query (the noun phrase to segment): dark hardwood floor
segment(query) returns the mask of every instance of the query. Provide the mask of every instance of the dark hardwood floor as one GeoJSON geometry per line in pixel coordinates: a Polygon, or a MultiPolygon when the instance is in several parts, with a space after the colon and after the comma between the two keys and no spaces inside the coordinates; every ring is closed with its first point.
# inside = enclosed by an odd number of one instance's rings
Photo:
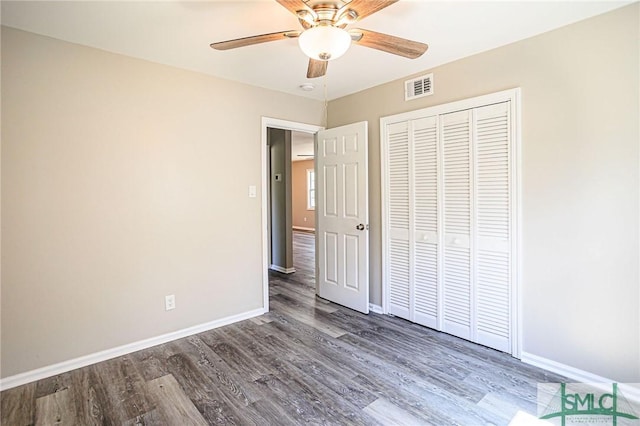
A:
{"type": "Polygon", "coordinates": [[[566,379],[522,363],[508,355],[395,318],[376,314],[364,315],[316,298],[314,294],[313,235],[296,232],[294,238],[294,275],[270,273],[270,312],[262,316],[124,356],[2,392],[0,417],[2,425],[182,425],[237,424],[283,425],[304,424],[406,425],[421,424],[446,425],[507,425],[519,410],[535,414],[537,382],[559,382],[566,379]]]}

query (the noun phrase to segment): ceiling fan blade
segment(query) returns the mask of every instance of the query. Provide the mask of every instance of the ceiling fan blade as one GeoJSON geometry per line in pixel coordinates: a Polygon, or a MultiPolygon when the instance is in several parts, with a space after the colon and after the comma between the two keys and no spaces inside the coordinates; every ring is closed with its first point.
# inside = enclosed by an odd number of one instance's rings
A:
{"type": "Polygon", "coordinates": [[[275,0],[280,4],[292,13],[297,16],[300,23],[304,29],[308,29],[312,27],[313,20],[315,16],[315,12],[311,9],[301,0],[275,0]]]}
{"type": "Polygon", "coordinates": [[[392,4],[397,2],[399,0],[353,0],[347,4],[343,8],[345,12],[350,9],[356,11],[358,16],[356,20],[360,20],[391,5],[392,4]]]}
{"type": "Polygon", "coordinates": [[[362,29],[354,29],[349,31],[354,42],[360,45],[378,50],[412,59],[418,58],[427,51],[428,45],[423,43],[410,40],[390,35],[362,29]]]}
{"type": "Polygon", "coordinates": [[[321,61],[310,58],[307,73],[307,78],[315,78],[320,77],[326,74],[327,67],[328,63],[327,61],[321,61]]]}
{"type": "Polygon", "coordinates": [[[292,30],[290,31],[285,31],[273,33],[258,35],[235,39],[219,42],[211,43],[210,47],[217,50],[227,50],[261,43],[286,39],[289,38],[294,38],[299,36],[301,32],[299,31],[292,30]]]}
{"type": "Polygon", "coordinates": [[[309,10],[309,9],[305,3],[301,0],[276,0],[277,2],[288,10],[292,13],[297,16],[297,12],[301,10],[309,10]]]}

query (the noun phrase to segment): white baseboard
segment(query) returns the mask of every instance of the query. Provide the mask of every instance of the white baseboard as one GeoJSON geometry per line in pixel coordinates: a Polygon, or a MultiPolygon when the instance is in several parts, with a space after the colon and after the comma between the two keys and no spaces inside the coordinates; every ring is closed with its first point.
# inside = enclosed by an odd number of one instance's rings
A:
{"type": "Polygon", "coordinates": [[[528,353],[523,351],[521,355],[521,361],[566,377],[581,383],[600,383],[613,382],[611,380],[586,371],[564,364],[536,355],[528,353]]]}
{"type": "Polygon", "coordinates": [[[173,332],[95,353],[40,368],[4,378],[0,380],[0,390],[2,391],[25,384],[63,373],[103,361],[182,338],[261,315],[265,312],[264,308],[260,308],[254,310],[227,317],[173,332]]]}
{"type": "Polygon", "coordinates": [[[380,305],[376,305],[371,303],[369,305],[370,312],[371,311],[378,314],[382,314],[384,313],[382,308],[380,305]]]}
{"type": "Polygon", "coordinates": [[[315,232],[315,228],[304,227],[296,226],[292,226],[292,229],[295,230],[306,231],[315,232]]]}
{"type": "Polygon", "coordinates": [[[270,265],[270,269],[283,273],[288,274],[296,272],[295,268],[291,267],[292,268],[286,268],[276,265],[272,265],[274,264],[270,265]]]}
{"type": "MultiPolygon", "coordinates": [[[[579,383],[606,384],[618,382],[565,364],[564,364],[536,355],[525,352],[522,352],[521,361],[528,364],[541,368],[566,377],[579,383]]],[[[624,393],[625,397],[634,401],[640,404],[640,384],[631,384],[619,383],[619,389],[624,393]]]]}

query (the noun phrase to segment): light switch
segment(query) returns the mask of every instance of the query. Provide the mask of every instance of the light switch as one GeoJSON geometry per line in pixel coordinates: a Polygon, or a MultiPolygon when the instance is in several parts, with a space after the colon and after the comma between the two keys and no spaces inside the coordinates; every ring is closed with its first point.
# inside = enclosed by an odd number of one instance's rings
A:
{"type": "Polygon", "coordinates": [[[257,193],[256,186],[254,185],[249,185],[248,194],[250,198],[256,198],[257,193]]]}

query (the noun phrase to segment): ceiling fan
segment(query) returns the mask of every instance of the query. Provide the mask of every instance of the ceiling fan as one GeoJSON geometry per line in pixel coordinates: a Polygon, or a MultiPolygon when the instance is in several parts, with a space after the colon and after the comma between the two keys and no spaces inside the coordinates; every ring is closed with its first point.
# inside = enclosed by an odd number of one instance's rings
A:
{"type": "Polygon", "coordinates": [[[343,55],[352,43],[412,59],[421,56],[429,48],[426,44],[390,35],[363,29],[346,29],[346,27],[398,1],[393,0],[275,0],[298,17],[303,30],[290,30],[247,37],[212,43],[211,47],[218,50],[225,50],[267,42],[294,38],[298,38],[301,49],[310,58],[306,78],[322,77],[326,73],[328,61],[343,55]]]}

